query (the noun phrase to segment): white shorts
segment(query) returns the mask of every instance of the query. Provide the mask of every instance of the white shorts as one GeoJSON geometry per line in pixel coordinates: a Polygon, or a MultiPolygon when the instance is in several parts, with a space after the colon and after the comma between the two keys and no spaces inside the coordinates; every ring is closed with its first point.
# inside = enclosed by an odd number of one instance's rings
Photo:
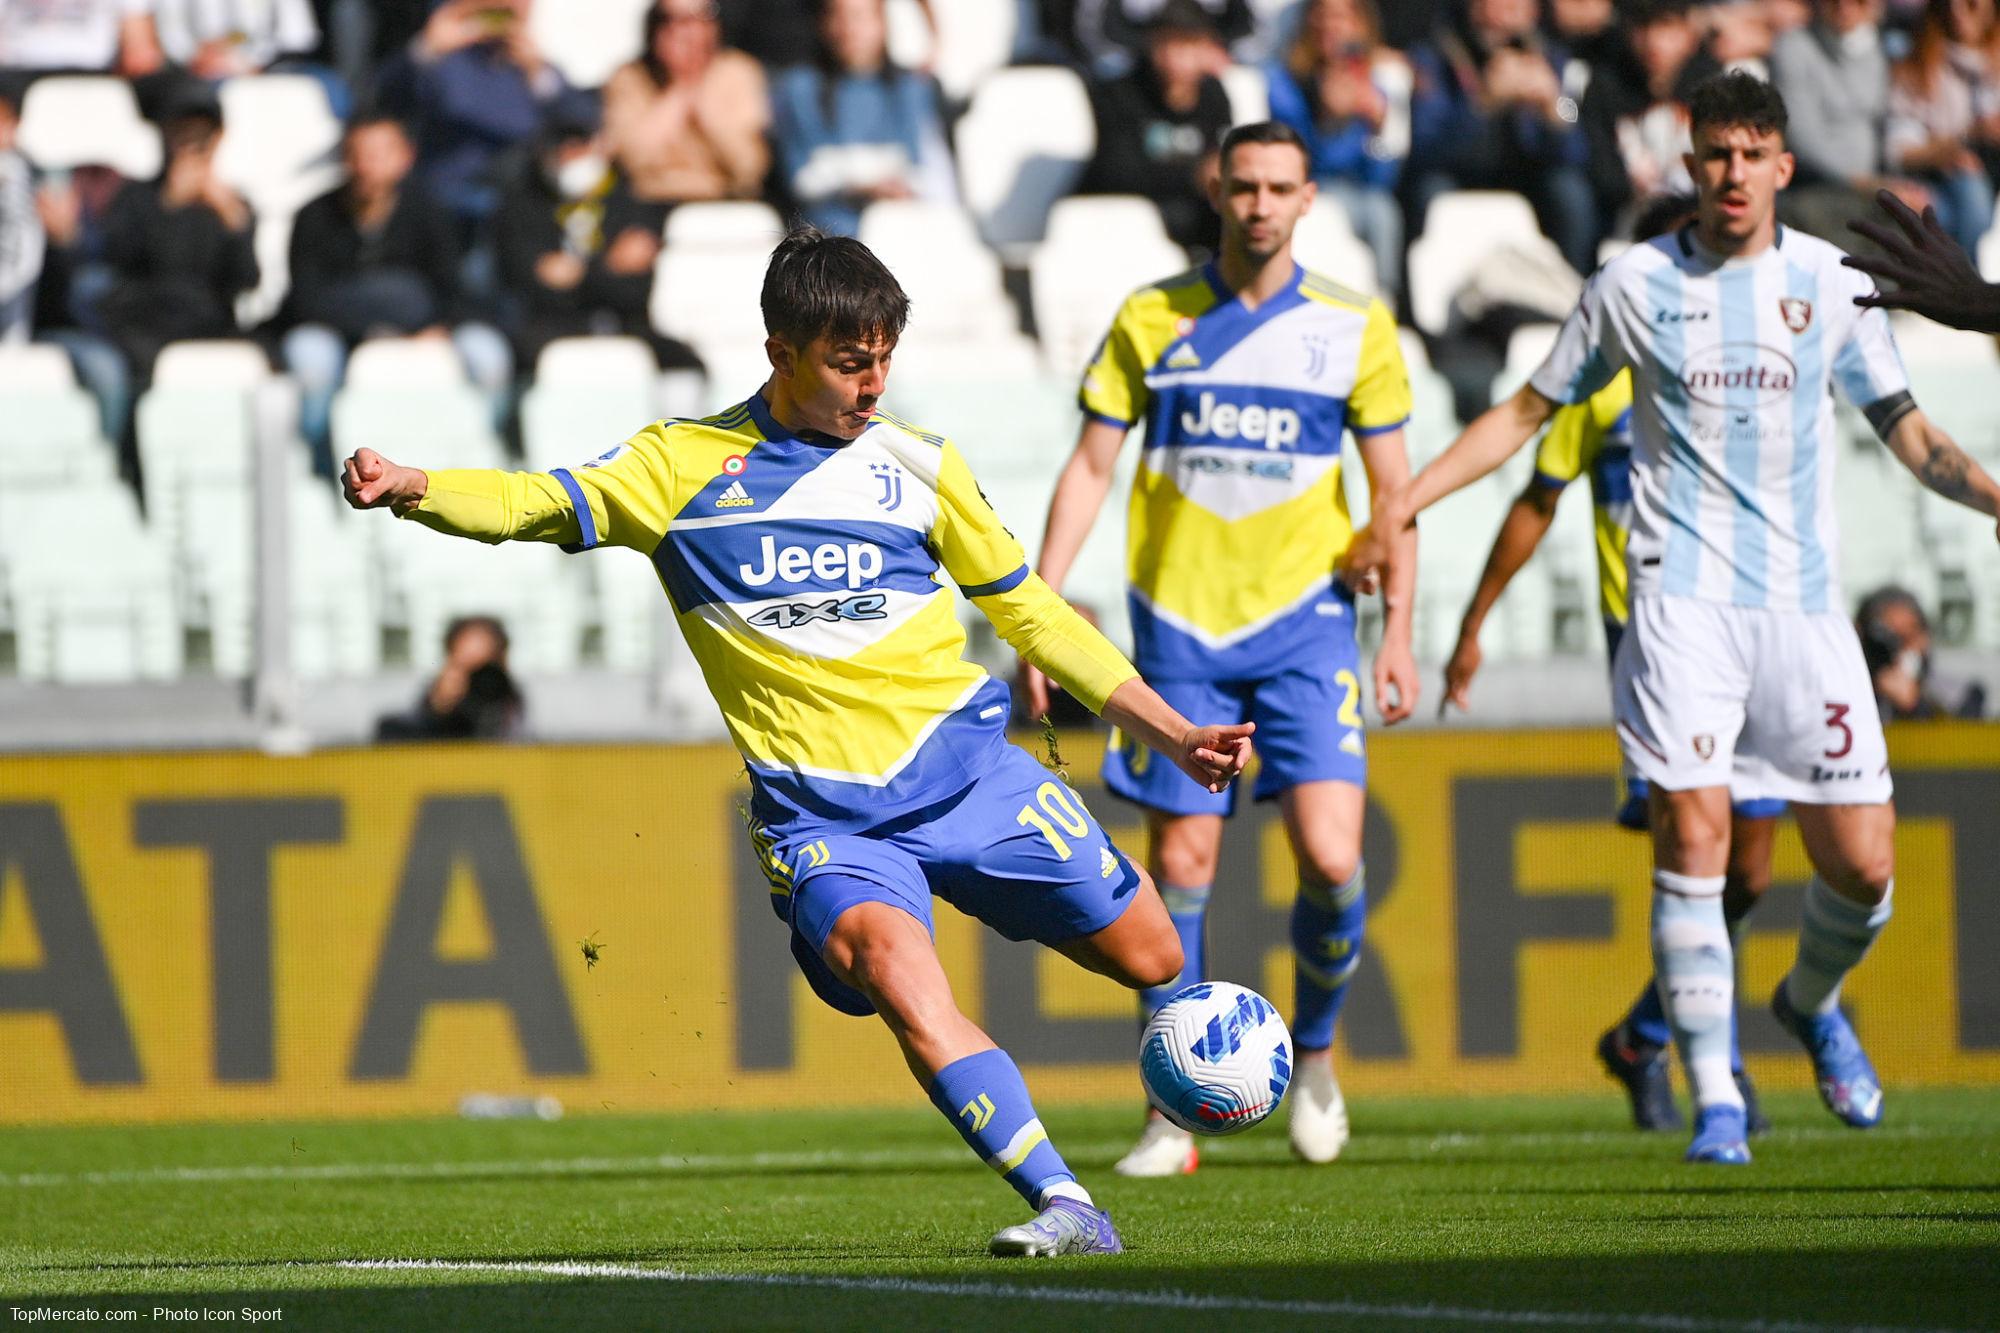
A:
{"type": "Polygon", "coordinates": [[[1850,623],[1838,614],[1767,610],[1653,594],[1637,597],[1613,666],[1613,708],[1621,748],[1630,767],[1650,783],[1668,791],[1727,786],[1736,800],[1774,798],[1809,804],[1882,804],[1892,793],[1884,736],[1858,639],[1850,623]]]}

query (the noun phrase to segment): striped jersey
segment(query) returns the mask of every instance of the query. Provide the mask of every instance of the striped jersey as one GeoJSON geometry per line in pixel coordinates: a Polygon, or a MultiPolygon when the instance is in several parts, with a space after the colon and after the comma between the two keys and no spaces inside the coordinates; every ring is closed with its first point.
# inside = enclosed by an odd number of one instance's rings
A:
{"type": "Polygon", "coordinates": [[[1598,270],[1531,384],[1556,403],[1579,403],[1629,367],[1634,377],[1631,533],[1627,553],[1633,595],[1657,592],[1748,607],[1822,612],[1837,609],[1841,591],[1832,478],[1837,441],[1830,387],[1864,411],[1907,396],[1909,385],[1884,312],[1854,305],[1873,281],[1840,265],[1841,250],[1816,238],[1782,227],[1773,245],[1753,256],[1725,260],[1703,250],[1690,227],[1633,247],[1598,270]]]}
{"type": "Polygon", "coordinates": [[[1597,565],[1600,581],[1600,607],[1608,633],[1627,622],[1630,604],[1625,549],[1630,532],[1632,507],[1631,458],[1632,389],[1630,372],[1622,371],[1586,401],[1556,411],[1536,453],[1535,482],[1547,490],[1560,491],[1580,477],[1587,476],[1594,506],[1597,565]]]}
{"type": "Polygon", "coordinates": [[[458,536],[555,540],[571,550],[618,544],[649,555],[752,781],[755,818],[773,828],[804,819],[830,833],[861,829],[956,794],[990,767],[1007,725],[1008,690],[962,656],[967,642],[944,580],[954,581],[1016,649],[1048,670],[1094,709],[1134,672],[1122,655],[1028,570],[1022,549],[988,504],[954,445],[882,413],[851,443],[787,431],[758,396],[714,418],[656,423],[588,463],[543,474],[466,471],[431,472],[428,494],[409,517],[458,536]]]}
{"type": "Polygon", "coordinates": [[[1343,432],[1365,435],[1398,429],[1409,418],[1410,394],[1393,318],[1381,303],[1296,267],[1291,284],[1253,310],[1246,307],[1211,265],[1140,290],[1126,300],[1084,377],[1080,400],[1086,414],[1123,427],[1144,421],[1143,450],[1128,510],[1128,576],[1136,658],[1149,678],[1246,680],[1323,659],[1333,635],[1352,630],[1350,600],[1333,593],[1333,563],[1351,541],[1352,529],[1339,476],[1343,432]]]}

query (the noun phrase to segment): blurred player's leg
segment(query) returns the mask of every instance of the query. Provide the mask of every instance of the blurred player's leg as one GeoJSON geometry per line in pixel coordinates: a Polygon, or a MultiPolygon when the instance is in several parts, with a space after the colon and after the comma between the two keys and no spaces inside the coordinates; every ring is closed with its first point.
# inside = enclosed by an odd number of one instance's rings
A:
{"type": "Polygon", "coordinates": [[[1295,978],[1293,1031],[1296,1053],[1289,1131],[1294,1152],[1308,1162],[1334,1161],[1348,1138],[1348,1119],[1330,1058],[1334,1029],[1350,981],[1360,961],[1366,913],[1365,872],[1359,852],[1366,797],[1358,784],[1342,781],[1314,781],[1290,787],[1280,797],[1301,880],[1291,920],[1295,978]]]}
{"type": "Polygon", "coordinates": [[[1884,805],[1799,806],[1798,817],[1807,850],[1817,872],[1807,891],[1796,962],[1773,996],[1773,1012],[1811,1054],[1821,1098],[1834,1114],[1852,1127],[1866,1128],[1880,1122],[1883,1097],[1875,1071],[1838,1004],[1842,980],[1858,965],[1892,914],[1894,808],[1884,805]]]}
{"type": "Polygon", "coordinates": [[[958,1009],[926,926],[901,908],[877,901],[860,901],[840,914],[828,935],[821,955],[836,979],[867,997],[895,1036],[914,1074],[966,1143],[1040,1213],[1030,1224],[1004,1229],[993,1241],[994,1254],[1034,1256],[1067,1253],[1117,1253],[1122,1247],[1108,1215],[1097,1209],[1046,1135],[1015,1062],[958,1009]]]}

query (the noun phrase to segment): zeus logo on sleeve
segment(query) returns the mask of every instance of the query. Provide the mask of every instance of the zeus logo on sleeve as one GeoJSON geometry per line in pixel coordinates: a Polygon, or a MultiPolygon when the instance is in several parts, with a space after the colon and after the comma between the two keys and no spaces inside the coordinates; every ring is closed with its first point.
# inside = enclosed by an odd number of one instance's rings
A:
{"type": "Polygon", "coordinates": [[[747,585],[757,587],[769,585],[775,580],[798,583],[811,579],[829,583],[844,581],[850,589],[857,589],[879,576],[884,568],[883,552],[875,543],[824,543],[810,549],[800,545],[778,547],[773,536],[767,535],[762,538],[757,567],[747,563],[739,565],[739,574],[747,585]]]}
{"type": "Polygon", "coordinates": [[[1276,450],[1296,442],[1301,436],[1301,418],[1294,409],[1218,402],[1213,392],[1202,392],[1195,411],[1180,413],[1179,425],[1189,439],[1243,440],[1276,450]]]}

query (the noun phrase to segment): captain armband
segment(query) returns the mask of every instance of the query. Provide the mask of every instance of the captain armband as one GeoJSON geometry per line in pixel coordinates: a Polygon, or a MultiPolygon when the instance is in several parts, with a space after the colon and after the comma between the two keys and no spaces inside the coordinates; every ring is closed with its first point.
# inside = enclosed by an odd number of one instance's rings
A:
{"type": "Polygon", "coordinates": [[[1897,424],[1918,405],[1909,391],[1899,391],[1862,408],[1864,415],[1879,438],[1886,441],[1897,424]]]}

